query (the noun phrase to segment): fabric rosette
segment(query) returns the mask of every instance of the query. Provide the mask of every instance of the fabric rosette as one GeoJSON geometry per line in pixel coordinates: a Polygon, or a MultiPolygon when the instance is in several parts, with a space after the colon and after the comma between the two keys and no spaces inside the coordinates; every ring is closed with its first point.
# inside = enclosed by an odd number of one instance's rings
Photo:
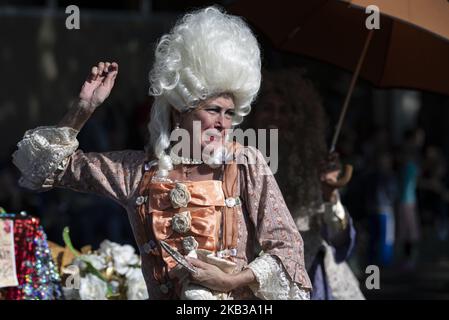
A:
{"type": "MultiPolygon", "coordinates": [[[[213,252],[217,250],[219,238],[219,232],[221,220],[221,209],[225,204],[225,199],[222,188],[221,181],[207,180],[209,181],[202,181],[179,183],[155,183],[151,184],[151,195],[150,202],[153,231],[157,241],[163,240],[183,254],[187,254],[192,250],[199,248],[209,250],[213,252]]],[[[162,251],[163,257],[170,269],[175,267],[177,263],[164,251],[162,251]]]]}
{"type": "Polygon", "coordinates": [[[191,211],[182,211],[184,212],[177,213],[172,217],[171,223],[173,230],[181,234],[185,234],[187,232],[191,229],[191,222],[192,218],[190,212],[191,211]]]}
{"type": "Polygon", "coordinates": [[[175,208],[186,208],[191,199],[191,196],[189,191],[186,185],[181,183],[176,183],[174,188],[171,190],[169,195],[171,203],[174,209],[175,208]]]}

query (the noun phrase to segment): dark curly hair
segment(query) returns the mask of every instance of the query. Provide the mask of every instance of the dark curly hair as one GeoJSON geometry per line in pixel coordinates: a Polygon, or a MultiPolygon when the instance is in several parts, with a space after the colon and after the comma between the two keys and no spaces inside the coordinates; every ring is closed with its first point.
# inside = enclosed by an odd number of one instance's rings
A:
{"type": "Polygon", "coordinates": [[[261,91],[252,113],[248,118],[245,126],[255,128],[279,128],[279,164],[276,178],[289,208],[293,216],[305,214],[312,208],[321,203],[321,185],[319,179],[320,165],[327,155],[326,138],[326,125],[327,121],[320,96],[311,82],[304,77],[304,70],[296,68],[291,68],[272,71],[264,71],[261,91]]]}

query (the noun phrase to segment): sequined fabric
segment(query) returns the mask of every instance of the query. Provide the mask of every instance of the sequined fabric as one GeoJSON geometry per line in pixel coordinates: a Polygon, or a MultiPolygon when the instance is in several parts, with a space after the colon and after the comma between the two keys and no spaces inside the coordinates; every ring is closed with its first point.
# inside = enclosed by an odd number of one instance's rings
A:
{"type": "Polygon", "coordinates": [[[59,300],[64,298],[62,293],[61,280],[49,249],[45,233],[37,218],[30,217],[26,219],[14,219],[14,240],[17,274],[19,286],[15,287],[10,287],[5,290],[5,299],[10,300],[59,300]]]}
{"type": "Polygon", "coordinates": [[[13,163],[22,171],[22,176],[18,183],[22,186],[32,190],[50,188],[53,183],[52,175],[47,174],[50,172],[53,174],[63,169],[66,163],[66,159],[78,148],[78,142],[76,139],[77,131],[71,128],[65,127],[56,130],[52,127],[38,127],[25,133],[23,138],[18,144],[18,149],[13,155],[13,163]]]}

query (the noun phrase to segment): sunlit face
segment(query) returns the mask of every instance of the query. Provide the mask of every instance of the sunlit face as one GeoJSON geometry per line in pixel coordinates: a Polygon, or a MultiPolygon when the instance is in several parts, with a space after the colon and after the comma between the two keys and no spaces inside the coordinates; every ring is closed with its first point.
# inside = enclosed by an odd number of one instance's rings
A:
{"type": "Polygon", "coordinates": [[[200,103],[199,106],[192,111],[180,115],[180,127],[188,131],[192,139],[197,139],[200,143],[202,149],[207,146],[212,147],[222,145],[225,139],[226,130],[231,128],[233,119],[235,112],[235,106],[232,96],[226,94],[208,99],[200,103]],[[201,126],[201,134],[194,136],[194,121],[198,121],[201,126]]]}

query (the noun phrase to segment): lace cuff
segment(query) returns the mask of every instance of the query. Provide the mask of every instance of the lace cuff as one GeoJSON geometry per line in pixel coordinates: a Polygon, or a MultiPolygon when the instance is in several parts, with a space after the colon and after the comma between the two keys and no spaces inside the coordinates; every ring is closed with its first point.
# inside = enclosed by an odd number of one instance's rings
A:
{"type": "Polygon", "coordinates": [[[21,172],[22,176],[19,181],[19,185],[26,188],[34,190],[45,190],[52,187],[58,175],[65,170],[68,163],[68,159],[77,149],[79,144],[76,138],[78,131],[69,127],[60,127],[49,126],[45,127],[40,127],[26,131],[22,140],[17,145],[19,149],[13,153],[13,162],[21,172]]]}
{"type": "Polygon", "coordinates": [[[281,263],[271,255],[265,254],[251,262],[247,267],[252,270],[257,280],[258,284],[254,285],[250,285],[250,288],[257,297],[266,300],[310,300],[310,292],[305,289],[299,288],[296,283],[288,279],[287,275],[281,263]]]}

